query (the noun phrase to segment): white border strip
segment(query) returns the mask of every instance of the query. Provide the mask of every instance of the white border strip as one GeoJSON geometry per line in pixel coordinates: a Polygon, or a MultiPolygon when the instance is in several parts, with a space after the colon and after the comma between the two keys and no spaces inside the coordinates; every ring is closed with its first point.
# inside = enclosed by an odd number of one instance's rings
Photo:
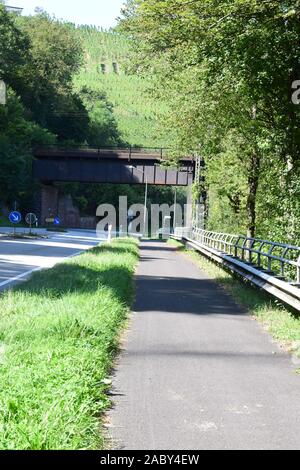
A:
{"type": "Polygon", "coordinates": [[[58,262],[53,264],[53,266],[47,267],[37,267],[32,269],[12,278],[7,280],[0,283],[0,287],[16,282],[21,279],[28,276],[33,273],[41,270],[54,268],[54,266],[60,263],[64,262],[64,260],[70,258],[75,257],[83,253],[88,250],[82,250],[80,251],[75,253],[69,256],[66,256],[65,258],[58,262]]]}

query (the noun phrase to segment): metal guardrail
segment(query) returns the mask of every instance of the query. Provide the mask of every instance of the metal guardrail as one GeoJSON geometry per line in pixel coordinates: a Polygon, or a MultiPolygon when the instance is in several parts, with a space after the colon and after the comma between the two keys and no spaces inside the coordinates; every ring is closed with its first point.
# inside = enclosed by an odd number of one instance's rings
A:
{"type": "Polygon", "coordinates": [[[249,280],[254,284],[264,289],[276,297],[300,311],[300,247],[291,245],[278,243],[266,240],[251,238],[245,236],[207,231],[195,228],[176,228],[173,237],[182,240],[203,254],[226,266],[249,280]]]}

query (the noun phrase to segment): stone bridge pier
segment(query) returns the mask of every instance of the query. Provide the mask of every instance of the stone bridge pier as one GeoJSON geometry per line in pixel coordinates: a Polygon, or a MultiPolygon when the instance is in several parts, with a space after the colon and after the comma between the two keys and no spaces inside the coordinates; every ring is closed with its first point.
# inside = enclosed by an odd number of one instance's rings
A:
{"type": "Polygon", "coordinates": [[[36,213],[37,213],[40,225],[46,225],[46,219],[58,216],[61,220],[62,226],[73,228],[96,228],[96,218],[92,217],[88,218],[80,217],[80,211],[73,203],[72,197],[69,195],[61,195],[58,187],[53,184],[42,185],[42,186],[39,192],[38,203],[38,207],[36,207],[36,213]]]}
{"type": "Polygon", "coordinates": [[[58,216],[59,194],[59,188],[54,185],[48,184],[47,185],[43,185],[39,191],[39,206],[37,209],[38,214],[40,223],[42,226],[45,222],[45,219],[52,217],[58,216]]]}

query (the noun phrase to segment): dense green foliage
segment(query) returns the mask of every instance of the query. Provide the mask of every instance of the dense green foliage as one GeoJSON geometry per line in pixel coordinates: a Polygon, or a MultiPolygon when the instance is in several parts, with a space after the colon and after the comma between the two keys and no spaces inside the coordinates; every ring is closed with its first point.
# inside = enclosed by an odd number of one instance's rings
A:
{"type": "MultiPolygon", "coordinates": [[[[90,144],[97,147],[104,144],[112,146],[117,145],[122,146],[153,147],[168,146],[168,140],[165,135],[159,133],[160,129],[160,118],[166,111],[167,107],[162,100],[157,101],[146,94],[150,85],[147,77],[139,76],[134,70],[130,70],[129,53],[129,41],[122,35],[113,31],[105,31],[92,26],[80,26],[74,30],[76,35],[80,38],[84,51],[84,63],[74,80],[75,88],[80,94],[89,112],[92,123],[91,128],[92,134],[88,138],[90,144]]],[[[85,187],[77,184],[65,186],[64,191],[72,193],[74,199],[82,214],[95,215],[97,204],[109,202],[118,208],[119,195],[128,196],[128,205],[144,202],[144,186],[114,185],[102,185],[92,184],[85,187]]],[[[174,192],[172,188],[161,188],[149,187],[148,203],[172,203],[174,199],[174,192]]],[[[184,204],[185,191],[178,191],[178,201],[184,204]]]]}
{"type": "Polygon", "coordinates": [[[210,216],[207,224],[212,228],[233,231],[246,231],[250,234],[281,240],[299,241],[300,199],[299,166],[300,137],[299,126],[300,108],[292,102],[293,82],[300,78],[299,36],[300,32],[300,2],[293,0],[278,1],[236,0],[206,0],[186,2],[179,0],[128,0],[120,30],[128,34],[133,44],[132,60],[137,64],[139,72],[149,77],[154,85],[152,93],[158,98],[162,97],[170,103],[170,110],[162,125],[171,132],[178,147],[198,150],[207,160],[207,180],[210,196],[210,216]]]}
{"type": "MultiPolygon", "coordinates": [[[[87,26],[76,27],[72,24],[61,22],[43,13],[30,17],[17,16],[6,11],[0,1],[0,41],[3,46],[0,51],[0,79],[5,81],[8,91],[6,106],[0,106],[0,204],[10,207],[16,199],[23,210],[33,210],[36,188],[31,179],[32,148],[36,145],[51,144],[99,147],[112,146],[159,146],[165,143],[164,139],[158,136],[158,117],[165,109],[154,100],[145,96],[148,80],[133,74],[127,74],[129,42],[117,32],[100,30],[87,26]],[[102,73],[101,63],[105,68],[106,73],[102,73]]],[[[119,195],[128,195],[131,202],[143,202],[144,188],[132,188],[124,186],[71,184],[61,186],[61,193],[71,193],[83,214],[94,215],[99,203],[117,203],[119,195]]],[[[158,192],[161,196],[161,202],[170,202],[174,199],[172,189],[158,190],[150,189],[150,198],[155,199],[158,192]]]]}
{"type": "MultiPolygon", "coordinates": [[[[99,146],[130,145],[155,147],[172,146],[186,153],[199,152],[207,159],[206,182],[209,189],[209,227],[216,230],[242,232],[278,240],[299,243],[300,197],[300,135],[298,123],[300,107],[292,102],[293,82],[300,78],[298,43],[300,31],[298,1],[210,0],[187,2],[179,0],[129,0],[118,31],[103,31],[91,26],[78,27],[62,23],[43,14],[25,18],[6,13],[0,4],[0,76],[8,84],[8,104],[0,107],[0,139],[1,201],[9,205],[13,196],[26,204],[33,193],[28,170],[31,162],[31,147],[37,143],[57,142],[67,144],[99,146]]],[[[135,202],[143,202],[143,188],[125,188],[64,186],[63,191],[70,191],[84,213],[94,214],[96,204],[113,201],[120,192],[135,197],[135,202]]],[[[172,191],[164,191],[163,202],[172,200],[172,191]]]]}
{"type": "Polygon", "coordinates": [[[26,112],[24,107],[14,92],[10,90],[8,93],[7,106],[0,106],[0,201],[8,202],[20,198],[24,198],[30,185],[31,159],[31,147],[40,143],[49,143],[53,142],[54,138],[48,131],[26,118],[26,112]]]}
{"type": "Polygon", "coordinates": [[[133,297],[133,271],[138,258],[138,246],[134,240],[123,240],[96,248],[72,260],[35,275],[20,288],[5,293],[0,300],[1,309],[0,324],[0,378],[1,382],[0,401],[0,449],[32,450],[59,449],[69,450],[104,448],[104,436],[99,433],[99,415],[111,404],[107,395],[107,379],[118,344],[118,336],[125,319],[133,297]]]}
{"type": "Polygon", "coordinates": [[[28,208],[32,207],[32,200],[35,188],[31,179],[31,171],[32,149],[35,145],[50,144],[60,141],[82,142],[90,124],[89,116],[79,95],[73,92],[73,76],[80,68],[82,61],[82,49],[78,40],[68,27],[43,14],[34,17],[24,18],[7,12],[2,4],[0,4],[0,77],[7,85],[7,101],[5,106],[0,105],[0,202],[9,207],[15,199],[28,208]],[[68,119],[69,113],[73,110],[80,113],[76,119],[68,119]]]}

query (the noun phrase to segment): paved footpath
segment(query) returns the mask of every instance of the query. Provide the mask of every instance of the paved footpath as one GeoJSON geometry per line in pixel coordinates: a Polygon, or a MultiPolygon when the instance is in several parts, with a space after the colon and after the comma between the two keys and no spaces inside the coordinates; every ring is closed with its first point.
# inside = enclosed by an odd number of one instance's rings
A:
{"type": "Polygon", "coordinates": [[[171,246],[157,242],[143,242],[137,277],[136,301],[130,327],[113,381],[112,398],[115,404],[108,417],[110,434],[116,449],[168,450],[217,449],[300,449],[300,376],[296,374],[291,357],[280,349],[258,323],[249,316],[219,287],[202,272],[186,257],[176,252],[171,246]]]}

